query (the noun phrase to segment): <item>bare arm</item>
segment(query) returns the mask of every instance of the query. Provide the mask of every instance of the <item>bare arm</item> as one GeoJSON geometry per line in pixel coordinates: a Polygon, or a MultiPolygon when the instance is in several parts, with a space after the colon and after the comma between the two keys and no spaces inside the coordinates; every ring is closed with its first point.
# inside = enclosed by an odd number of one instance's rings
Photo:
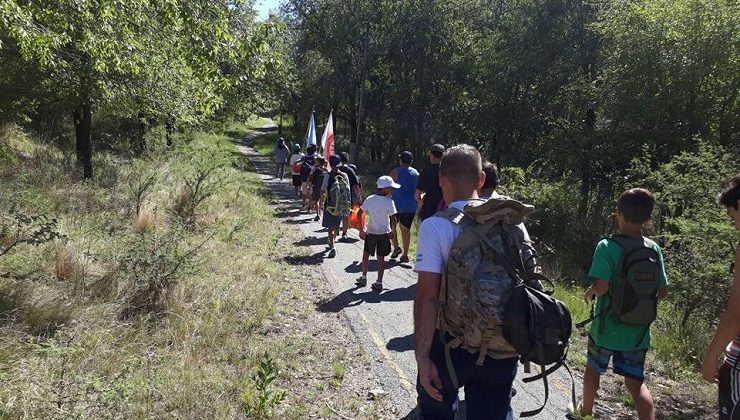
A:
{"type": "Polygon", "coordinates": [[[596,296],[602,296],[607,293],[609,288],[609,284],[607,280],[597,279],[586,292],[584,296],[584,300],[588,303],[594,300],[596,296]]]}
{"type": "Polygon", "coordinates": [[[423,202],[423,193],[421,190],[417,189],[415,191],[415,199],[419,208],[422,206],[423,202]]]}
{"type": "Polygon", "coordinates": [[[438,401],[443,401],[440,391],[442,384],[436,367],[430,358],[430,353],[438,315],[438,298],[441,279],[441,274],[428,272],[419,272],[414,303],[414,326],[415,348],[419,380],[421,385],[430,397],[438,401]]]}
{"type": "Polygon", "coordinates": [[[740,248],[735,255],[735,268],[734,272],[733,283],[727,305],[720,318],[720,320],[714,335],[706,351],[702,368],[702,375],[708,381],[713,382],[720,363],[719,359],[728,343],[740,332],[740,268],[738,268],[740,261],[740,248]]]}
{"type": "Polygon", "coordinates": [[[441,274],[426,272],[419,272],[414,303],[414,326],[415,350],[417,359],[421,357],[428,357],[430,352],[433,335],[436,327],[438,308],[439,289],[441,281],[441,274]]]}

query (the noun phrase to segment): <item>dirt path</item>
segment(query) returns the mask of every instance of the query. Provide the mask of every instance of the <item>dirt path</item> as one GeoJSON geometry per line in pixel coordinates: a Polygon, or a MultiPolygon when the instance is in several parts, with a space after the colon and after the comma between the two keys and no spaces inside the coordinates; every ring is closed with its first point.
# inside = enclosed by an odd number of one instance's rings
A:
{"type": "MultiPolygon", "coordinates": [[[[337,255],[333,258],[327,258],[326,233],[312,215],[300,211],[289,179],[277,180],[273,177],[275,166],[270,159],[259,155],[250,147],[251,141],[262,132],[269,131],[269,127],[265,127],[242,141],[238,148],[248,157],[276,200],[278,215],[287,228],[301,229],[304,239],[295,243],[293,249],[286,249],[284,259],[292,264],[313,267],[322,275],[334,298],[317,302],[316,310],[343,316],[372,360],[371,369],[392,401],[398,418],[411,419],[417,418],[415,382],[416,366],[413,354],[413,331],[412,306],[416,279],[411,265],[391,263],[385,274],[384,289],[381,293],[372,292],[369,287],[359,288],[353,283],[360,273],[359,261],[362,255],[362,244],[355,231],[351,230],[349,243],[336,243],[337,255]]],[[[570,382],[563,371],[551,376],[549,401],[544,411],[532,419],[545,419],[564,418],[569,398],[570,382]]],[[[523,375],[521,369],[514,386],[519,391],[513,401],[515,413],[539,407],[544,397],[543,383],[524,384],[519,380],[523,375]]],[[[375,280],[372,264],[368,283],[375,280]]]]}

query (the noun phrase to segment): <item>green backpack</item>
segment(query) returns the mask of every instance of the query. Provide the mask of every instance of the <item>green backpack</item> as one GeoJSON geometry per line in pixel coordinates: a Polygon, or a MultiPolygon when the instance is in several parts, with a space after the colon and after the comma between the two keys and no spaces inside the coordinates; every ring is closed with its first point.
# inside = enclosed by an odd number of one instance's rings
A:
{"type": "Polygon", "coordinates": [[[616,320],[625,324],[648,326],[657,318],[657,293],[660,285],[661,277],[660,257],[654,247],[654,241],[644,237],[637,239],[615,234],[608,238],[621,247],[623,252],[618,265],[618,270],[610,281],[609,300],[609,309],[616,320]]]}

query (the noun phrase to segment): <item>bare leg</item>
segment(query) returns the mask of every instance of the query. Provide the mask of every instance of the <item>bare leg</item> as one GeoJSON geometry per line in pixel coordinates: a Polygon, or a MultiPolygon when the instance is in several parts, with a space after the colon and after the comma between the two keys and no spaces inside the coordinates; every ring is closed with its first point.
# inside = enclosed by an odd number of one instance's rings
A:
{"type": "Polygon", "coordinates": [[[625,377],[625,385],[634,400],[636,410],[638,414],[638,418],[641,420],[655,420],[655,409],[653,397],[644,383],[635,379],[625,377]]]}
{"type": "Polygon", "coordinates": [[[378,282],[382,282],[383,280],[384,271],[385,267],[385,257],[381,256],[378,256],[377,260],[378,270],[378,282]]]}
{"type": "Polygon", "coordinates": [[[390,237],[393,247],[394,250],[399,249],[399,246],[397,236],[397,229],[398,223],[392,225],[391,229],[390,237]]]}
{"type": "Polygon", "coordinates": [[[344,237],[345,235],[346,237],[349,226],[350,219],[348,215],[347,217],[344,217],[342,221],[342,233],[344,237]]]}
{"type": "Polygon", "coordinates": [[[366,278],[367,274],[369,266],[369,260],[370,256],[368,252],[364,251],[363,253],[363,257],[361,265],[362,271],[362,275],[366,278]]]}
{"type": "Polygon", "coordinates": [[[584,374],[583,397],[582,405],[580,409],[580,414],[584,415],[593,415],[593,410],[594,402],[596,398],[599,387],[600,379],[600,374],[587,364],[584,374]]]}
{"type": "Polygon", "coordinates": [[[337,233],[337,228],[331,226],[328,230],[328,239],[329,247],[333,249],[334,248],[334,244],[337,233]]]}
{"type": "Polygon", "coordinates": [[[403,255],[404,257],[408,257],[408,253],[410,244],[410,229],[402,225],[401,226],[401,234],[403,246],[403,255]]]}

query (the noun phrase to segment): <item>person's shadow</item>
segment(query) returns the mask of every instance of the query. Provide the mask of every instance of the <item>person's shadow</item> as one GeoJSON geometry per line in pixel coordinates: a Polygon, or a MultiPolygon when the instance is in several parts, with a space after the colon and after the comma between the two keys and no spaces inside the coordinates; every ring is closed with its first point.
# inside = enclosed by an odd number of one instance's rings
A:
{"type": "Polygon", "coordinates": [[[288,255],[283,257],[283,261],[291,265],[298,266],[310,265],[311,266],[317,266],[322,264],[329,249],[325,249],[312,255],[288,255]]]}
{"type": "Polygon", "coordinates": [[[414,341],[413,334],[409,334],[409,335],[401,337],[395,337],[389,340],[386,346],[386,349],[397,352],[402,352],[409,351],[414,349],[414,341]]]}
{"type": "Polygon", "coordinates": [[[317,310],[320,312],[337,313],[348,307],[358,306],[363,303],[396,302],[413,300],[415,292],[416,285],[412,284],[405,288],[389,289],[385,289],[381,292],[371,291],[367,286],[363,287],[355,286],[342,292],[331,299],[317,302],[317,310]],[[361,289],[367,290],[361,293],[356,293],[361,289]]]}
{"type": "Polygon", "coordinates": [[[326,237],[308,236],[300,240],[293,243],[294,246],[305,246],[320,245],[324,245],[328,243],[326,237]]]}
{"type": "MultiPolygon", "coordinates": [[[[359,274],[362,270],[360,261],[354,261],[345,268],[345,272],[349,274],[359,274]]],[[[370,259],[368,267],[368,272],[378,272],[377,260],[375,259],[370,259]]],[[[387,270],[400,264],[395,260],[385,260],[385,269],[387,270]]]]}

